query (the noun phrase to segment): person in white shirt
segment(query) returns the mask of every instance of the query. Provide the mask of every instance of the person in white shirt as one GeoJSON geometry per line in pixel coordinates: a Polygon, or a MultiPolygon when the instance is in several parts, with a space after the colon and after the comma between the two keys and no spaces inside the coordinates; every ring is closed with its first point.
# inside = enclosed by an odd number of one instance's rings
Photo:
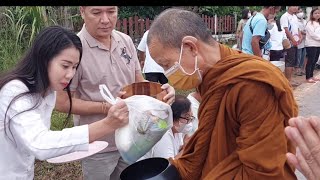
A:
{"type": "Polygon", "coordinates": [[[287,39],[287,37],[285,33],[285,30],[281,27],[280,22],[279,20],[275,20],[275,17],[273,16],[268,20],[269,24],[273,27],[270,29],[269,28],[270,36],[270,41],[271,45],[270,52],[270,61],[280,61],[280,57],[281,59],[283,56],[283,50],[284,48],[282,43],[284,39],[287,39]]]}
{"type": "Polygon", "coordinates": [[[298,6],[289,6],[287,12],[282,15],[280,19],[280,23],[282,28],[284,28],[287,38],[290,40],[292,47],[286,50],[287,53],[285,57],[285,75],[288,80],[291,84],[293,87],[300,85],[299,83],[293,81],[292,78],[293,71],[296,64],[297,45],[301,43],[301,34],[298,27],[297,18],[295,14],[298,10],[298,6]]]}
{"type": "Polygon", "coordinates": [[[195,118],[192,113],[191,107],[191,103],[185,96],[179,95],[175,95],[175,102],[171,105],[173,113],[173,127],[166,132],[160,140],[161,141],[157,142],[153,148],[141,158],[139,160],[155,157],[170,158],[170,157],[174,158],[179,152],[182,148],[182,146],[186,143],[185,139],[185,135],[192,131],[192,123],[195,118]]]}
{"type": "Polygon", "coordinates": [[[165,84],[169,81],[168,80],[164,74],[163,75],[164,71],[163,68],[155,62],[152,58],[149,53],[149,49],[147,43],[147,41],[148,31],[146,31],[143,36],[138,46],[138,52],[141,66],[143,69],[143,71],[142,71],[145,75],[145,79],[149,81],[155,82],[159,82],[161,84],[165,84]]]}
{"type": "Polygon", "coordinates": [[[193,115],[194,115],[195,119],[192,124],[193,124],[193,126],[192,130],[188,135],[189,137],[193,135],[194,133],[198,128],[198,111],[201,100],[200,92],[199,91],[197,87],[196,90],[196,91],[189,94],[187,97],[191,103],[191,107],[193,115]]]}
{"type": "Polygon", "coordinates": [[[320,10],[318,8],[311,10],[310,17],[310,22],[309,20],[306,26],[306,38],[305,42],[306,50],[308,56],[308,60],[306,66],[306,81],[309,83],[315,83],[316,81],[320,81],[320,79],[318,78],[313,77],[313,72],[317,61],[318,61],[320,50],[320,10]]]}
{"type": "Polygon", "coordinates": [[[87,151],[90,143],[112,132],[128,123],[128,109],[125,103],[121,100],[116,104],[111,107],[105,118],[92,124],[79,126],[65,129],[61,131],[50,131],[51,114],[55,106],[56,98],[56,91],[68,91],[70,103],[69,117],[72,104],[69,86],[72,79],[80,62],[82,51],[82,47],[81,42],[78,36],[72,32],[59,26],[52,26],[46,28],[39,33],[32,46],[19,63],[12,70],[1,76],[0,81],[0,145],[1,149],[0,158],[0,179],[24,179],[31,180],[34,176],[34,165],[35,159],[43,160],[51,158],[76,151],[87,151]]]}
{"type": "Polygon", "coordinates": [[[297,70],[296,75],[301,76],[304,74],[305,74],[306,56],[305,39],[306,34],[305,29],[306,23],[307,23],[305,19],[304,18],[305,16],[302,8],[300,6],[296,15],[298,19],[298,26],[299,30],[301,33],[302,37],[301,42],[297,47],[297,59],[296,66],[297,70]]]}

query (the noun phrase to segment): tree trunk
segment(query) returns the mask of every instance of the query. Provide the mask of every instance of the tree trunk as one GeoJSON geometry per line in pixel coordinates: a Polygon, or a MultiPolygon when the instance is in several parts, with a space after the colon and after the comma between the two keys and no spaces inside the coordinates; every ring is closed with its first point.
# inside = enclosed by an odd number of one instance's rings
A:
{"type": "Polygon", "coordinates": [[[1,25],[4,17],[3,13],[5,13],[5,9],[8,7],[4,6],[0,6],[0,19],[1,25]]]}
{"type": "Polygon", "coordinates": [[[71,12],[69,6],[63,6],[64,12],[64,27],[68,28],[69,29],[74,30],[73,24],[71,16],[71,12]]]}
{"type": "Polygon", "coordinates": [[[74,29],[71,17],[72,16],[71,13],[69,6],[59,6],[58,9],[57,13],[58,15],[58,24],[59,24],[64,27],[71,30],[75,30],[74,29]]]}

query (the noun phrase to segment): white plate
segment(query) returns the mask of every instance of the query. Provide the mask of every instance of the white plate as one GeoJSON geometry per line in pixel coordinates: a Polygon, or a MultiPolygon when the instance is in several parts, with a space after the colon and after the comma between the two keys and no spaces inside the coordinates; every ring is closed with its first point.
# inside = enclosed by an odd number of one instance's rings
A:
{"type": "Polygon", "coordinates": [[[66,163],[78,160],[80,160],[86,157],[90,156],[99,152],[106,148],[108,146],[108,142],[102,141],[95,141],[89,144],[89,146],[88,151],[78,151],[67,154],[49,159],[47,159],[47,162],[52,163],[66,163]]]}

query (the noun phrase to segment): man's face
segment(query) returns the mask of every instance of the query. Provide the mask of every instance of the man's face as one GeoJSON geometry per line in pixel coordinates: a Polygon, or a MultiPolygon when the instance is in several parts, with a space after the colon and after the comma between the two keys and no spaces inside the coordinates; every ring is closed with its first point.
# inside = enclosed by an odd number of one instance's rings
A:
{"type": "Polygon", "coordinates": [[[276,16],[276,14],[280,11],[280,7],[276,6],[273,6],[269,7],[269,15],[267,19],[269,19],[276,16]]]}
{"type": "Polygon", "coordinates": [[[288,9],[291,13],[296,14],[298,12],[299,6],[290,6],[288,9]]]}
{"type": "MultiPolygon", "coordinates": [[[[162,45],[155,37],[154,40],[153,38],[148,46],[150,54],[150,55],[165,71],[172,67],[175,63],[179,61],[180,53],[181,48],[173,48],[162,45]]],[[[180,63],[181,65],[187,73],[191,73],[194,71],[195,61],[194,57],[192,57],[188,47],[183,47],[183,50],[180,63]]]]}
{"type": "Polygon", "coordinates": [[[115,27],[117,22],[118,8],[115,6],[81,6],[80,9],[81,15],[85,23],[86,28],[90,35],[96,38],[97,39],[102,39],[107,37],[110,36],[112,31],[115,27]]]}

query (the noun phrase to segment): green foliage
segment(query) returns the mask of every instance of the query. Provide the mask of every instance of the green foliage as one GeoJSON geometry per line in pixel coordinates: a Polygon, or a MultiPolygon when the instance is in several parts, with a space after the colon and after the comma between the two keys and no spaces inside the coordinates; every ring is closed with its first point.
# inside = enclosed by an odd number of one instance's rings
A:
{"type": "Polygon", "coordinates": [[[26,16],[24,12],[24,8],[21,8],[17,7],[19,8],[10,9],[6,9],[4,13],[3,12],[4,20],[2,23],[3,28],[1,28],[0,33],[0,47],[1,45],[0,52],[0,72],[2,71],[6,71],[17,63],[17,59],[20,58],[21,55],[24,50],[25,43],[24,42],[25,30],[27,26],[24,21],[26,16]]]}
{"type": "Polygon", "coordinates": [[[138,16],[144,18],[148,18],[152,19],[161,12],[166,9],[172,6],[119,6],[119,13],[118,18],[121,19],[126,18],[137,15],[138,16]]]}
{"type": "Polygon", "coordinates": [[[252,11],[260,11],[262,7],[263,6],[200,6],[199,9],[199,13],[211,16],[217,15],[218,16],[232,15],[236,14],[239,21],[241,18],[242,14],[242,10],[246,8],[248,8],[252,11]]]}
{"type": "Polygon", "coordinates": [[[49,9],[43,6],[24,7],[18,6],[12,7],[5,7],[5,11],[2,13],[3,17],[2,22],[2,27],[0,30],[0,67],[0,72],[5,71],[9,69],[16,64],[26,50],[31,44],[38,33],[42,28],[54,24],[56,24],[54,19],[49,19],[47,15],[46,11],[50,12],[50,7],[49,9]]]}

